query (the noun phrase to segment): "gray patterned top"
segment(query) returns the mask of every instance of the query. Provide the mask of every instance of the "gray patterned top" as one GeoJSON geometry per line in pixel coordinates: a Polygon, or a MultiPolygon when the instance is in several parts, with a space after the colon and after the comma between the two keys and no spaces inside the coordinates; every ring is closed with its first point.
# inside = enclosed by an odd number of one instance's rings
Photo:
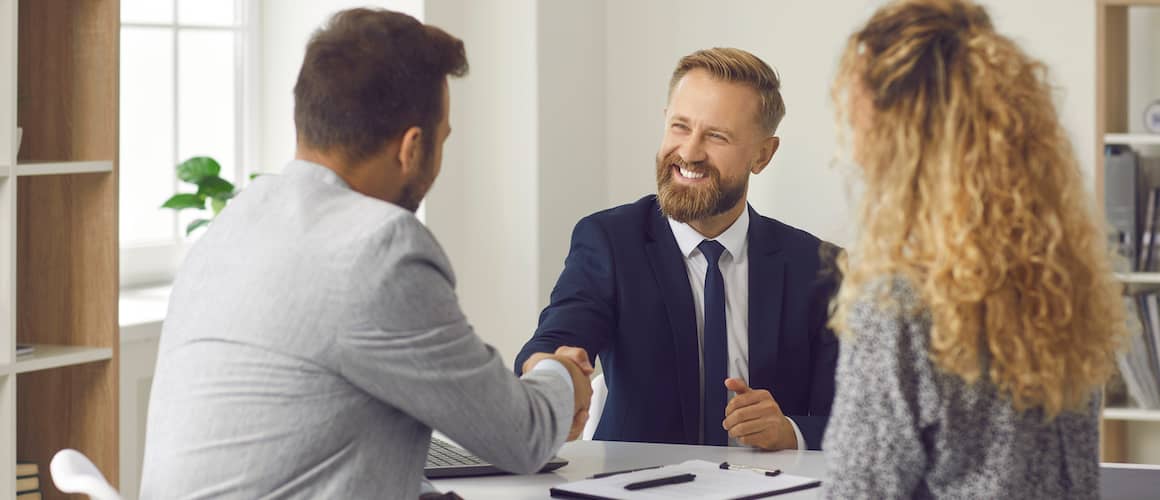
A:
{"type": "Polygon", "coordinates": [[[1098,397],[1093,397],[1087,412],[1065,413],[1046,423],[1040,410],[1017,413],[1009,400],[1001,396],[989,381],[968,385],[959,377],[937,371],[928,353],[931,321],[912,288],[896,280],[887,292],[890,299],[885,307],[870,299],[869,293],[850,310],[850,323],[857,339],[842,344],[836,375],[837,391],[824,443],[829,475],[823,495],[834,498],[1098,498],[1098,397]]]}

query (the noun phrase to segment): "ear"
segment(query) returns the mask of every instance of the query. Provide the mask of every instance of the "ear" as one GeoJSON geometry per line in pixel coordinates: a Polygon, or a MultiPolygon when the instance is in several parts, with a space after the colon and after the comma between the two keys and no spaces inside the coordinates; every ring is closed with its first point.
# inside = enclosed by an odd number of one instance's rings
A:
{"type": "Polygon", "coordinates": [[[403,133],[398,154],[398,160],[404,174],[408,175],[422,167],[423,155],[422,141],[423,137],[423,131],[420,127],[412,126],[403,133]]]}
{"type": "Polygon", "coordinates": [[[776,136],[770,136],[763,140],[756,163],[751,169],[751,174],[759,174],[767,167],[778,148],[780,144],[780,139],[776,136]]]}

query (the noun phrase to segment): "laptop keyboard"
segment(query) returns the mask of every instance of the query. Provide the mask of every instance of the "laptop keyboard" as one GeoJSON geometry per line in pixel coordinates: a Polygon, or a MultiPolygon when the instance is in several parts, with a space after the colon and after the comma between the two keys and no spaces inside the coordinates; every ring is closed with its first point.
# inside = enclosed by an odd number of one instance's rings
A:
{"type": "Polygon", "coordinates": [[[477,457],[446,442],[432,436],[427,456],[426,463],[426,467],[441,467],[463,465],[484,465],[488,464],[477,457]]]}

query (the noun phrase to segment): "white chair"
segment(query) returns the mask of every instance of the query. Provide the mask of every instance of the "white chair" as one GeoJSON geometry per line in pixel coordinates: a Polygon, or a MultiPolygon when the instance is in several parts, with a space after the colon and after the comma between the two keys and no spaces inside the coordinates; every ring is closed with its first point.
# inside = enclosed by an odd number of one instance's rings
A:
{"type": "Polygon", "coordinates": [[[591,382],[592,394],[589,411],[589,418],[582,433],[582,440],[592,440],[593,437],[600,420],[607,393],[607,388],[604,382],[603,374],[602,373],[594,377],[591,382]]]}
{"type": "Polygon", "coordinates": [[[97,468],[85,455],[74,449],[63,449],[55,454],[50,464],[51,477],[57,489],[64,493],[88,495],[92,500],[122,500],[121,496],[109,483],[103,475],[97,468]]]}

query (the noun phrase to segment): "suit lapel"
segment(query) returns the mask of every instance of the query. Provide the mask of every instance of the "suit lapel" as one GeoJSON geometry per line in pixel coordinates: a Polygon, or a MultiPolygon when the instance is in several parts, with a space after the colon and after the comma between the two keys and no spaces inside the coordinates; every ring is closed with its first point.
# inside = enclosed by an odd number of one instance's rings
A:
{"type": "Polygon", "coordinates": [[[694,305],[685,263],[667,221],[657,208],[653,211],[648,225],[650,240],[646,245],[647,256],[665,305],[676,354],[674,366],[686,441],[696,445],[699,439],[700,389],[700,357],[694,305]]]}
{"type": "Polygon", "coordinates": [[[777,229],[775,225],[762,217],[750,207],[749,250],[749,326],[748,331],[750,367],[750,384],[765,389],[772,389],[778,357],[782,308],[784,296],[786,262],[781,254],[776,237],[777,229]]]}

